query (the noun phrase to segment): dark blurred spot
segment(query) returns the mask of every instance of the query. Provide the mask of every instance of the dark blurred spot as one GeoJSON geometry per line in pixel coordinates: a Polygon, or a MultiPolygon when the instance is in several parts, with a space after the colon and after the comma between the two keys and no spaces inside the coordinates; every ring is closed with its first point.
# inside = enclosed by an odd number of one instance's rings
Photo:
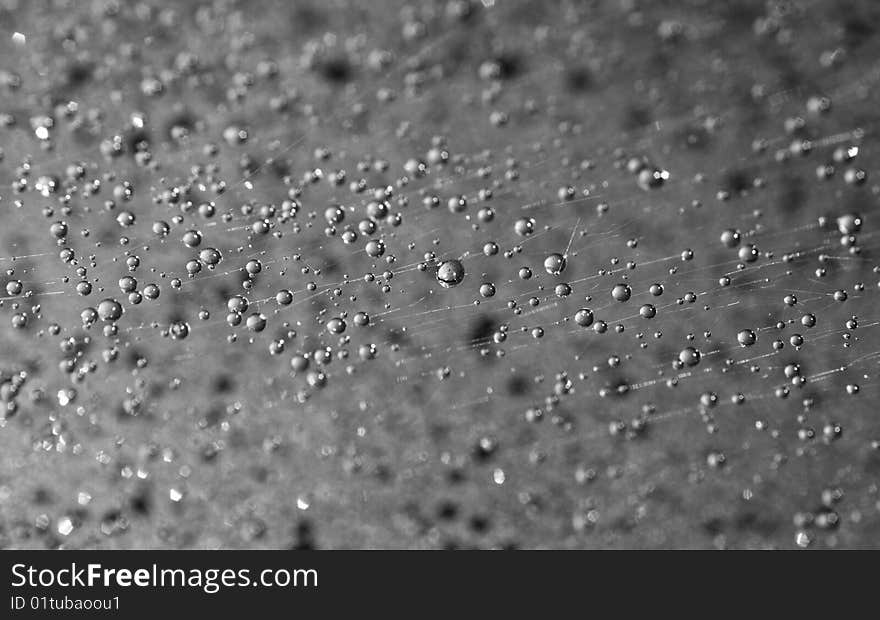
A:
{"type": "Polygon", "coordinates": [[[291,173],[291,161],[284,159],[272,158],[269,163],[269,168],[276,177],[283,178],[291,173]]]}
{"type": "Polygon", "coordinates": [[[572,92],[579,93],[587,91],[593,86],[593,81],[592,74],[588,68],[584,67],[571,67],[566,70],[565,75],[565,83],[568,90],[572,92]]]}
{"type": "Polygon", "coordinates": [[[451,501],[444,501],[439,506],[437,510],[437,516],[441,519],[447,521],[453,520],[458,517],[459,511],[457,504],[451,501]]]}
{"type": "Polygon", "coordinates": [[[129,504],[131,509],[136,515],[147,516],[151,511],[152,507],[152,503],[147,489],[142,488],[131,497],[129,504]]]}
{"type": "Polygon", "coordinates": [[[868,3],[858,3],[846,2],[837,4],[834,14],[846,16],[842,19],[844,45],[850,49],[858,47],[874,38],[880,22],[880,13],[875,5],[868,3]]]}
{"type": "Polygon", "coordinates": [[[297,524],[295,530],[295,542],[291,548],[294,550],[312,550],[317,549],[314,533],[314,529],[312,523],[307,519],[301,519],[297,524]]]}
{"type": "Polygon", "coordinates": [[[514,78],[521,74],[523,69],[523,62],[519,55],[512,53],[504,53],[494,59],[499,68],[499,78],[502,80],[509,80],[514,78]]]}
{"type": "Polygon", "coordinates": [[[47,488],[40,487],[34,490],[33,499],[34,504],[39,505],[45,505],[49,504],[53,502],[52,494],[47,488]]]}
{"type": "Polygon", "coordinates": [[[102,514],[100,521],[102,526],[102,530],[115,533],[119,528],[120,525],[125,523],[123,513],[117,509],[109,509],[102,514]]]}
{"type": "Polygon", "coordinates": [[[231,392],[234,387],[234,381],[228,374],[221,374],[214,377],[213,390],[219,394],[231,392]]]}
{"type": "Polygon", "coordinates": [[[353,71],[351,66],[347,59],[340,57],[334,57],[326,60],[318,64],[317,71],[326,81],[337,84],[342,84],[351,80],[353,71]]]}
{"type": "Polygon", "coordinates": [[[214,295],[215,300],[220,301],[225,305],[227,301],[233,293],[232,289],[228,285],[224,284],[219,284],[218,286],[212,287],[213,297],[214,295]]]}
{"type": "Polygon", "coordinates": [[[436,443],[444,440],[448,438],[450,429],[448,425],[434,422],[429,425],[428,430],[431,439],[436,443]]]}
{"type": "Polygon", "coordinates": [[[471,345],[482,344],[484,340],[491,338],[496,329],[495,321],[488,315],[480,315],[471,325],[468,333],[466,342],[471,345]]]}
{"type": "Polygon", "coordinates": [[[750,174],[742,170],[731,170],[726,172],[722,180],[721,185],[721,190],[728,192],[732,195],[738,195],[742,192],[747,190],[752,187],[752,179],[750,174]]]}
{"type": "Polygon", "coordinates": [[[329,256],[324,257],[322,268],[322,273],[329,276],[330,275],[340,274],[342,272],[342,268],[340,263],[336,257],[331,256],[327,255],[329,256]]]}
{"type": "Polygon", "coordinates": [[[210,407],[204,416],[203,421],[205,427],[212,427],[218,424],[224,416],[224,409],[219,405],[215,405],[210,407]]]}
{"type": "Polygon", "coordinates": [[[514,396],[518,396],[523,395],[530,391],[531,384],[523,375],[516,375],[509,378],[507,382],[507,389],[510,394],[514,396]]]}
{"type": "Polygon", "coordinates": [[[718,517],[712,517],[705,520],[701,523],[701,527],[704,532],[710,536],[713,537],[717,536],[724,531],[724,521],[718,517]]]}
{"type": "Polygon", "coordinates": [[[463,470],[459,468],[456,468],[449,471],[446,476],[447,482],[451,485],[456,485],[461,483],[466,480],[466,476],[463,470]]]}
{"type": "Polygon", "coordinates": [[[487,516],[479,515],[473,515],[469,521],[469,526],[472,531],[479,534],[485,534],[490,528],[491,524],[487,516]]]}
{"type": "Polygon", "coordinates": [[[378,464],[375,469],[375,476],[380,482],[384,484],[388,484],[392,481],[393,477],[393,473],[389,466],[385,464],[378,464]]]}
{"type": "Polygon", "coordinates": [[[251,471],[251,475],[254,480],[259,483],[264,483],[268,480],[269,476],[269,471],[267,467],[261,466],[254,466],[251,471]]]}
{"type": "Polygon", "coordinates": [[[625,131],[629,131],[642,128],[651,123],[652,119],[652,115],[650,111],[647,107],[641,106],[634,104],[630,104],[625,107],[621,121],[621,128],[625,131]]]}
{"type": "Polygon", "coordinates": [[[787,175],[782,179],[781,186],[781,194],[778,200],[778,205],[784,214],[791,214],[799,210],[803,205],[806,199],[804,180],[794,175],[787,175]]]}
{"type": "Polygon", "coordinates": [[[67,86],[70,88],[76,88],[82,85],[90,79],[91,79],[93,72],[93,67],[90,63],[74,62],[67,68],[66,77],[67,86]]]}
{"type": "Polygon", "coordinates": [[[615,519],[613,519],[610,525],[612,530],[619,533],[628,533],[634,530],[636,526],[636,522],[631,518],[624,516],[622,516],[615,519]]]}

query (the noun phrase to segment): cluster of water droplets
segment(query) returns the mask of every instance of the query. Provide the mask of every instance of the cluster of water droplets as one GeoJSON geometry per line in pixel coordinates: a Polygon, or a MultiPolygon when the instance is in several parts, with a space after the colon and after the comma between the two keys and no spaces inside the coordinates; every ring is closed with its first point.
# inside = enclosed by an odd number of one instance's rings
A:
{"type": "MultiPolygon", "coordinates": [[[[106,470],[122,491],[103,494],[96,526],[90,510],[102,488],[81,489],[73,506],[37,512],[37,529],[68,541],[81,531],[119,537],[161,496],[163,519],[206,500],[229,511],[241,544],[252,544],[290,510],[302,516],[297,536],[308,541],[338,511],[350,522],[360,518],[351,503],[361,497],[384,535],[454,545],[451,523],[469,509],[468,533],[479,544],[590,544],[589,540],[713,544],[839,544],[838,527],[877,518],[876,449],[877,288],[873,130],[850,110],[869,103],[878,75],[833,71],[839,57],[823,55],[823,93],[753,84],[746,104],[707,88],[692,111],[667,109],[658,86],[636,80],[637,90],[661,112],[631,107],[622,122],[614,111],[619,91],[580,92],[585,74],[610,72],[599,61],[589,70],[567,55],[558,82],[528,62],[529,52],[552,57],[554,35],[585,55],[583,37],[514,23],[502,36],[496,22],[515,18],[489,3],[452,1],[441,10],[406,7],[396,19],[398,54],[382,48],[379,35],[312,34],[299,49],[273,53],[256,44],[247,16],[220,3],[196,11],[188,39],[205,46],[205,54],[146,52],[147,65],[126,42],[107,52],[120,67],[89,53],[68,63],[52,52],[53,71],[101,83],[95,91],[67,84],[68,99],[51,96],[62,77],[45,71],[39,49],[91,49],[80,25],[34,32],[1,73],[4,189],[0,194],[4,273],[2,362],[3,450],[21,450],[24,435],[31,466],[85,472],[106,470]],[[493,33],[497,45],[454,67],[460,32],[473,27],[493,33]],[[717,508],[761,521],[701,534],[717,508]],[[702,484],[726,498],[706,508],[672,509],[702,484]],[[253,490],[242,508],[224,489],[224,475],[253,490]],[[768,509],[778,485],[793,485],[782,509],[768,509]],[[233,47],[211,63],[213,32],[233,47]],[[754,136],[740,114],[740,104],[760,119],[754,136]],[[838,508],[846,486],[855,494],[844,516],[838,508]],[[380,517],[384,501],[394,512],[393,526],[380,517]],[[666,531],[674,515],[688,528],[666,531]],[[263,473],[242,479],[253,462],[263,473]]],[[[150,22],[172,30],[180,9],[108,4],[94,16],[108,33],[150,22]]],[[[664,19],[649,37],[664,49],[703,32],[664,19]]],[[[217,524],[196,543],[187,529],[169,525],[168,544],[222,545],[230,534],[217,524]]],[[[758,39],[784,28],[784,15],[755,19],[758,39]]],[[[0,499],[18,492],[2,485],[0,499]]],[[[630,6],[634,24],[645,15],[630,6]]]]}

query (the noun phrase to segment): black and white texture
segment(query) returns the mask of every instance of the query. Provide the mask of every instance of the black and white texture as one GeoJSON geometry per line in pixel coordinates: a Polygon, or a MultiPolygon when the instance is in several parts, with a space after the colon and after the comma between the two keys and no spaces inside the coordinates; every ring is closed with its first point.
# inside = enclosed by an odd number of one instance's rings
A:
{"type": "Polygon", "coordinates": [[[0,548],[854,548],[880,545],[880,473],[877,140],[880,5],[865,1],[640,1],[636,0],[234,1],[1,0],[0,16],[0,548]]]}

